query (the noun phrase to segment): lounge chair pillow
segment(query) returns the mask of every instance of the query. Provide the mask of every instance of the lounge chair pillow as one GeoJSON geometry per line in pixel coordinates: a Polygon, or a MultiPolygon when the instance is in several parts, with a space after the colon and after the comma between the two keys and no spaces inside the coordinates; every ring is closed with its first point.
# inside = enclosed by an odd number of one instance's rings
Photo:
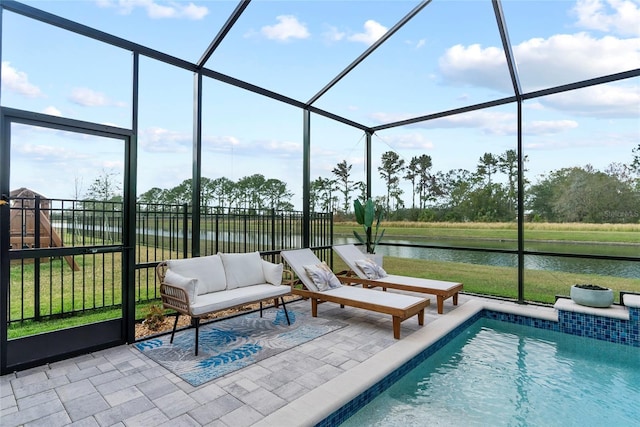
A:
{"type": "Polygon", "coordinates": [[[248,253],[218,253],[224,266],[224,270],[226,277],[227,285],[227,289],[234,289],[253,285],[262,284],[266,282],[263,270],[261,256],[257,251],[248,253]]]}
{"type": "Polygon", "coordinates": [[[281,285],[282,281],[283,269],[283,264],[277,264],[269,262],[265,260],[262,260],[262,264],[263,272],[266,282],[271,284],[277,286],[281,285]]]}
{"type": "Polygon", "coordinates": [[[357,266],[364,272],[368,279],[379,279],[387,276],[386,271],[380,266],[370,259],[366,258],[366,259],[355,260],[357,266]]]}
{"type": "Polygon", "coordinates": [[[189,300],[190,305],[194,304],[196,300],[198,287],[198,279],[192,278],[187,278],[177,273],[170,269],[167,269],[164,278],[164,283],[183,289],[187,293],[189,300]]]}
{"type": "Polygon", "coordinates": [[[317,288],[318,291],[322,292],[340,287],[341,283],[324,261],[320,264],[310,265],[304,265],[304,268],[307,274],[317,288]]]}

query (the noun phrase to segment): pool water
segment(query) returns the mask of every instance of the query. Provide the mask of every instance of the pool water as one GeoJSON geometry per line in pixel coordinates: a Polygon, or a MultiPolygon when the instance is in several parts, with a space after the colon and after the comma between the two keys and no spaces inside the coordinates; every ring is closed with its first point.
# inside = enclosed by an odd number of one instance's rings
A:
{"type": "Polygon", "coordinates": [[[549,426],[640,426],[640,348],[617,344],[483,318],[471,326],[345,421],[342,426],[549,426]]]}

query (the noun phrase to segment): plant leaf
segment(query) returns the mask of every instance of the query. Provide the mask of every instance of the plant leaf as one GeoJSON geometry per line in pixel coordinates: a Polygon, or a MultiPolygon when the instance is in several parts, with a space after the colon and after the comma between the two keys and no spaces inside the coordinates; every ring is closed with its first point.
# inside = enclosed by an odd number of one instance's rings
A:
{"type": "Polygon", "coordinates": [[[365,220],[364,215],[364,208],[361,202],[357,199],[355,200],[354,201],[354,211],[357,223],[363,225],[365,220]]]}

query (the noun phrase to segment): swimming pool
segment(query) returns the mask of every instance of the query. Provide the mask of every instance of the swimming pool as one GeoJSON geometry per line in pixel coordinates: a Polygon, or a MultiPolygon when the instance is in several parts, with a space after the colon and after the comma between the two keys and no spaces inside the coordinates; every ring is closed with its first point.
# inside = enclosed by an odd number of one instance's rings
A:
{"type": "MultiPolygon", "coordinates": [[[[461,305],[446,314],[430,319],[426,325],[331,380],[316,387],[258,422],[255,427],[279,427],[283,425],[328,426],[339,425],[422,362],[431,356],[481,318],[493,319],[501,322],[532,327],[590,339],[589,343],[603,341],[628,347],[633,355],[640,351],[640,295],[624,295],[624,306],[614,306],[606,309],[576,306],[571,300],[559,299],[553,307],[529,304],[516,304],[512,302],[462,295],[461,305]]],[[[438,417],[435,413],[429,425],[437,425],[438,417]]]]}
{"type": "Polygon", "coordinates": [[[434,425],[581,425],[637,425],[640,415],[640,349],[556,332],[482,318],[471,325],[345,421],[344,426],[380,425],[391,426],[434,425]]]}

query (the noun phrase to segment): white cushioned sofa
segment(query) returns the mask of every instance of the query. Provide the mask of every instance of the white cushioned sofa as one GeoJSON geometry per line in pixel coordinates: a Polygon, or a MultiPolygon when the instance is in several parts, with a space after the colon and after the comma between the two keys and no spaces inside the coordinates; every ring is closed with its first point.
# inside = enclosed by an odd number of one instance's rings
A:
{"type": "Polygon", "coordinates": [[[176,310],[176,316],[170,342],[173,342],[179,314],[190,316],[195,327],[195,354],[198,354],[199,321],[201,317],[216,312],[248,304],[260,302],[260,312],[262,316],[262,301],[273,299],[277,307],[279,297],[289,323],[289,319],[283,297],[291,294],[291,284],[283,284],[283,265],[272,263],[262,259],[258,252],[249,253],[219,253],[215,255],[181,259],[166,260],[155,267],[160,284],[160,292],[164,308],[176,310]]]}

